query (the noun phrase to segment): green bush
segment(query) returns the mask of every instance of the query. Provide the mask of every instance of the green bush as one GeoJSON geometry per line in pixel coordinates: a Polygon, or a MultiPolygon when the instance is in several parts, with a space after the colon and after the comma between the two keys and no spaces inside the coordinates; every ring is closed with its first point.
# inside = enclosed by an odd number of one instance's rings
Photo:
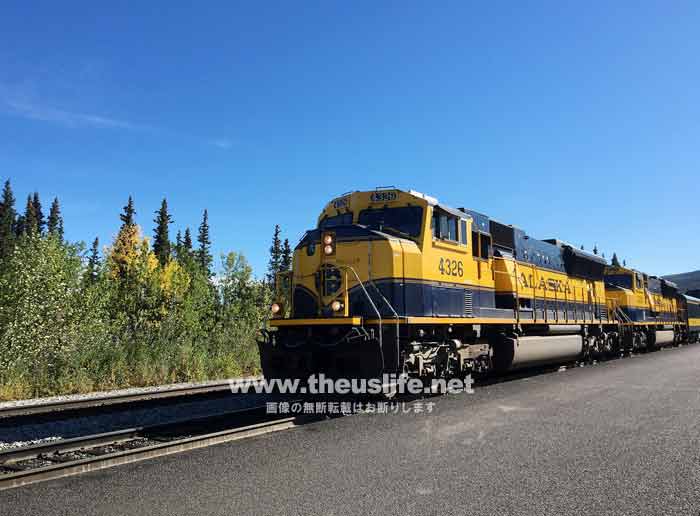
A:
{"type": "Polygon", "coordinates": [[[0,274],[0,400],[186,381],[196,381],[258,373],[259,365],[255,340],[259,329],[264,326],[270,295],[267,285],[253,278],[251,269],[242,255],[232,253],[222,259],[222,274],[212,279],[191,251],[181,249],[173,259],[161,264],[134,224],[124,224],[102,264],[88,263],[81,247],[65,243],[55,236],[24,236],[17,242],[13,253],[4,260],[0,274]]]}

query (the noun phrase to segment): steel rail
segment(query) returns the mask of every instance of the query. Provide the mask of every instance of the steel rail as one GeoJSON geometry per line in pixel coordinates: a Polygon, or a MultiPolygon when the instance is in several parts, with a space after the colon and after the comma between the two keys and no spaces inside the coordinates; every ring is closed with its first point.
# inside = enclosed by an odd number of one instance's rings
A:
{"type": "MultiPolygon", "coordinates": [[[[167,387],[146,391],[108,394],[80,399],[70,399],[52,400],[24,405],[22,404],[0,407],[0,419],[41,414],[60,411],[77,410],[144,401],[151,401],[202,394],[213,394],[219,392],[230,391],[231,382],[239,379],[233,379],[224,381],[204,384],[173,387],[167,387]]],[[[252,378],[240,379],[241,381],[260,382],[261,378],[252,378]]]]}
{"type": "MultiPolygon", "coordinates": [[[[0,474],[0,491],[34,483],[71,476],[116,466],[159,457],[222,443],[240,440],[296,427],[299,423],[298,417],[287,417],[230,429],[176,439],[114,452],[101,454],[75,460],[60,461],[56,463],[35,468],[22,469],[12,473],[0,474]]],[[[141,429],[130,429],[46,443],[0,453],[0,466],[11,469],[13,464],[21,460],[36,458],[49,453],[59,453],[82,452],[90,455],[90,449],[105,446],[143,437],[147,438],[153,427],[141,429]]],[[[181,424],[185,427],[193,421],[186,421],[181,424]]],[[[156,433],[155,441],[159,439],[156,433]]]]}

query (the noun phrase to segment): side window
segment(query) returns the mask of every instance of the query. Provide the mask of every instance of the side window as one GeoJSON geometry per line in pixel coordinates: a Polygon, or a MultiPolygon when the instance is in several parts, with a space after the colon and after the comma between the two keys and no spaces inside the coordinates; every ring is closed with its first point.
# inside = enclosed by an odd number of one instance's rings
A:
{"type": "Polygon", "coordinates": [[[447,239],[453,241],[458,242],[457,233],[457,218],[453,217],[448,217],[448,230],[447,239]]]}
{"type": "Polygon", "coordinates": [[[460,243],[466,246],[467,244],[467,224],[465,220],[461,220],[460,223],[460,243]]]}
{"type": "Polygon", "coordinates": [[[472,253],[474,257],[478,258],[479,256],[479,233],[474,231],[472,233],[472,253]]]}
{"type": "Polygon", "coordinates": [[[442,211],[436,209],[433,213],[431,224],[433,237],[436,238],[449,241],[458,242],[458,235],[457,231],[458,225],[458,218],[442,211]]]}
{"type": "Polygon", "coordinates": [[[482,234],[480,238],[481,244],[481,259],[488,259],[490,256],[491,241],[491,237],[486,235],[482,234]]]}
{"type": "Polygon", "coordinates": [[[440,217],[440,233],[439,238],[446,239],[448,235],[448,218],[446,214],[441,214],[440,217]]]}

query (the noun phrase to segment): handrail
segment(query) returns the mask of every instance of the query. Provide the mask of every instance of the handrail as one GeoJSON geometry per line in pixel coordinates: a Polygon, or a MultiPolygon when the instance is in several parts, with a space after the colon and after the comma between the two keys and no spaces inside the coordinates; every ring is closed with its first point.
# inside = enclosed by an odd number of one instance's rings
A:
{"type": "MultiPolygon", "coordinates": [[[[379,344],[382,368],[382,372],[384,372],[385,364],[383,350],[382,320],[380,312],[371,298],[359,276],[353,267],[349,265],[341,264],[335,264],[335,266],[348,269],[352,272],[361,288],[375,312],[377,316],[379,323],[379,344]]],[[[398,332],[397,337],[398,339],[398,332]]],[[[346,287],[347,290],[347,284],[346,287]]]]}
{"type": "Polygon", "coordinates": [[[400,364],[400,339],[399,335],[400,325],[400,319],[398,314],[393,307],[386,298],[381,291],[376,285],[373,280],[369,279],[369,283],[373,286],[383,300],[392,312],[396,321],[396,370],[398,371],[400,364]]]}
{"type": "Polygon", "coordinates": [[[624,312],[620,306],[616,306],[615,309],[617,315],[626,323],[631,323],[633,322],[629,316],[624,312]]]}

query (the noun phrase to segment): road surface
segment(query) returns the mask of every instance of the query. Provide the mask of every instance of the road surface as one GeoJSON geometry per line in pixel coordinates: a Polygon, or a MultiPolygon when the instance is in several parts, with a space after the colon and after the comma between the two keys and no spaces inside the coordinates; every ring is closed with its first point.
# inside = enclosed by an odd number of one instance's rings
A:
{"type": "Polygon", "coordinates": [[[296,429],[83,475],[0,492],[1,515],[104,515],[145,514],[150,516],[262,514],[337,515],[571,515],[590,514],[629,515],[700,515],[700,344],[476,388],[475,393],[436,398],[432,413],[362,414],[310,424],[296,429]]]}

